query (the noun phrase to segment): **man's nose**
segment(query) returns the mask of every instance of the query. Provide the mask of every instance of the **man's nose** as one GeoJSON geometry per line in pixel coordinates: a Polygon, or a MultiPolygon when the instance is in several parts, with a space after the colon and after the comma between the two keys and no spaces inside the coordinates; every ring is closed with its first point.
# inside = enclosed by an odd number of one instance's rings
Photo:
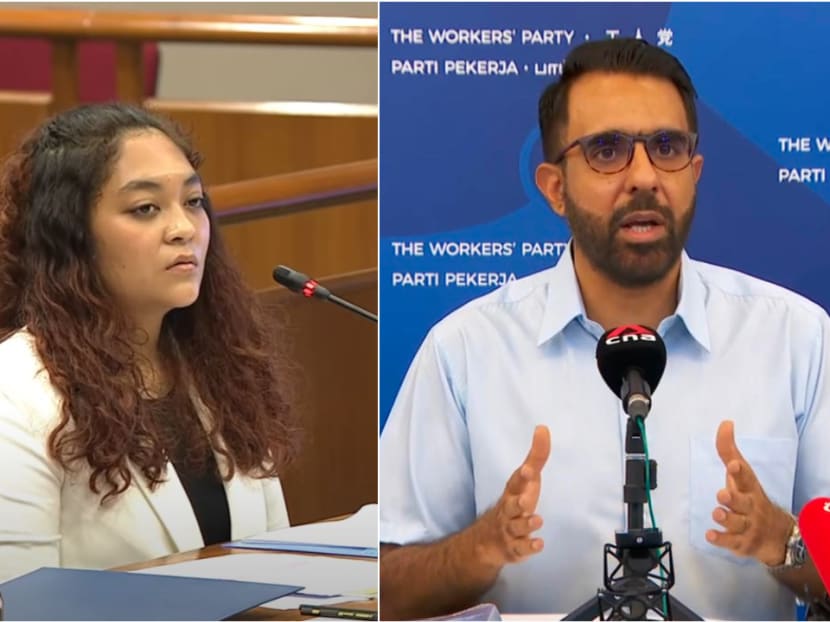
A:
{"type": "Polygon", "coordinates": [[[627,177],[626,179],[627,189],[630,194],[645,190],[645,191],[656,192],[658,188],[658,174],[656,168],[651,162],[644,144],[640,142],[635,143],[631,162],[627,170],[627,177]]]}

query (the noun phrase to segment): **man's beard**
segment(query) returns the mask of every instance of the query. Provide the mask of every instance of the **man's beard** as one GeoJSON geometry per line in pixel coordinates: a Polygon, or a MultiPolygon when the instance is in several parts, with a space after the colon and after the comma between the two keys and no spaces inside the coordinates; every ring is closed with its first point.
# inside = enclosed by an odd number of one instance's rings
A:
{"type": "Polygon", "coordinates": [[[623,287],[640,287],[649,285],[661,280],[678,261],[688,237],[695,210],[696,195],[693,195],[689,208],[681,215],[677,224],[673,212],[667,207],[659,204],[652,193],[644,191],[636,193],[628,204],[616,210],[607,224],[599,217],[581,208],[566,191],[564,195],[565,203],[565,215],[572,233],[575,245],[583,252],[590,263],[614,282],[623,287]],[[664,221],[665,237],[653,242],[628,243],[624,241],[617,235],[621,228],[620,223],[630,214],[642,211],[652,211],[660,214],[664,221]]]}

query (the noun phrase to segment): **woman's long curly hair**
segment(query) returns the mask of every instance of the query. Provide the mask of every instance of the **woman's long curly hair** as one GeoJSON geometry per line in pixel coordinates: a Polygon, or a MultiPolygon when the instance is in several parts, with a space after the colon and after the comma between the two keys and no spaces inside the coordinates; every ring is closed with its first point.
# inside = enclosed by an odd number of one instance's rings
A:
{"type": "MultiPolygon", "coordinates": [[[[53,118],[35,130],[5,163],[0,174],[0,340],[25,327],[34,337],[35,347],[62,402],[58,423],[48,436],[48,452],[68,471],[88,464],[90,490],[103,494],[102,503],[126,490],[133,483],[129,463],[138,468],[153,489],[164,480],[170,434],[161,429],[149,403],[142,397],[143,383],[128,317],[107,290],[94,262],[95,244],[90,228],[90,213],[114,167],[124,134],[155,129],[173,140],[196,170],[201,159],[186,136],[173,122],[130,104],[82,105],[53,118]]],[[[275,324],[267,322],[254,294],[247,288],[220,241],[209,198],[205,199],[211,232],[199,297],[190,307],[172,310],[164,317],[159,344],[177,386],[194,415],[180,444],[187,455],[203,456],[212,447],[228,460],[222,476],[227,480],[237,471],[256,477],[274,477],[297,453],[297,430],[292,420],[285,361],[277,353],[275,324]],[[207,434],[195,415],[190,394],[199,399],[209,414],[207,434]]]]}

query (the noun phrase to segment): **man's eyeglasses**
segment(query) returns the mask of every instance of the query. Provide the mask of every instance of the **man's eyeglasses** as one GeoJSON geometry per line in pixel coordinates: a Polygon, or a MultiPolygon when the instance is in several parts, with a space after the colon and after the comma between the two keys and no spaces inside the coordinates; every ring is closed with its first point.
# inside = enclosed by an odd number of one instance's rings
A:
{"type": "Polygon", "coordinates": [[[698,137],[696,133],[673,130],[660,130],[648,135],[632,135],[614,131],[603,132],[579,138],[564,148],[554,160],[554,164],[561,162],[568,151],[579,145],[587,163],[594,170],[603,174],[611,174],[619,172],[628,167],[633,160],[634,148],[637,142],[643,142],[649,159],[653,166],[663,171],[674,172],[685,168],[690,162],[697,147],[698,137]]]}

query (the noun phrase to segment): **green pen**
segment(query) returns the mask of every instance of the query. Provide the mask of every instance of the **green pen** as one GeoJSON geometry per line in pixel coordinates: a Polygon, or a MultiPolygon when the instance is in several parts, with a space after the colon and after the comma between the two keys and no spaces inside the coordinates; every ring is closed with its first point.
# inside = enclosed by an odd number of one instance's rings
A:
{"type": "Polygon", "coordinates": [[[301,614],[303,615],[360,620],[378,620],[377,612],[357,609],[308,605],[303,603],[299,608],[301,614]]]}

